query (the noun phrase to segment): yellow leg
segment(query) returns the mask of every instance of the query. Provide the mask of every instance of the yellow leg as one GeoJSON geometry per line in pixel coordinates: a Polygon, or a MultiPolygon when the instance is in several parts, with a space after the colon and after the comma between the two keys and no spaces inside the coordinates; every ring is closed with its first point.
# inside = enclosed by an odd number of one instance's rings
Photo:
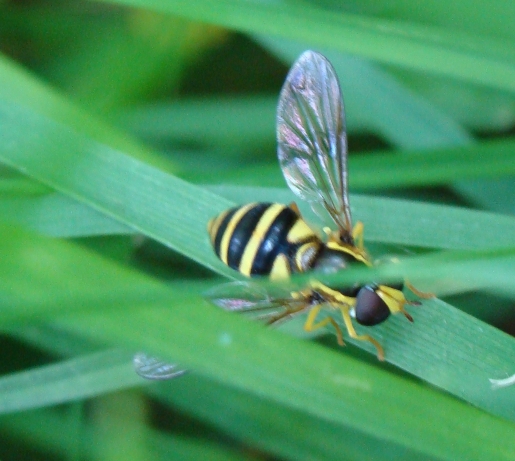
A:
{"type": "Polygon", "coordinates": [[[299,209],[296,203],[295,202],[291,202],[289,205],[289,209],[290,207],[300,218],[301,216],[301,214],[299,209]]]}
{"type": "Polygon", "coordinates": [[[352,236],[357,248],[363,251],[364,249],[364,236],[363,238],[364,230],[364,226],[362,222],[358,221],[354,227],[352,232],[352,236]]]}
{"type": "Polygon", "coordinates": [[[305,331],[310,332],[328,325],[329,323],[332,324],[336,331],[337,341],[340,346],[344,346],[343,336],[340,328],[333,318],[328,317],[321,321],[317,323],[315,323],[316,318],[323,306],[323,304],[319,304],[311,308],[307,317],[306,322],[304,326],[305,331]]]}
{"type": "Polygon", "coordinates": [[[420,298],[425,299],[430,299],[435,297],[436,296],[432,293],[422,292],[416,289],[409,281],[405,280],[404,285],[412,292],[417,296],[420,298]]]}
{"type": "Polygon", "coordinates": [[[404,308],[405,304],[416,305],[421,304],[417,302],[411,302],[406,299],[402,291],[398,290],[394,288],[383,285],[379,285],[379,289],[375,291],[381,299],[385,302],[389,309],[391,313],[395,314],[401,312],[409,321],[413,322],[413,318],[411,316],[404,308]]]}
{"type": "Polygon", "coordinates": [[[349,336],[354,339],[362,341],[368,341],[376,347],[378,359],[381,361],[384,361],[384,351],[381,345],[375,339],[368,335],[358,335],[354,328],[351,317],[349,313],[349,306],[343,305],[338,305],[339,308],[342,314],[349,336]]]}

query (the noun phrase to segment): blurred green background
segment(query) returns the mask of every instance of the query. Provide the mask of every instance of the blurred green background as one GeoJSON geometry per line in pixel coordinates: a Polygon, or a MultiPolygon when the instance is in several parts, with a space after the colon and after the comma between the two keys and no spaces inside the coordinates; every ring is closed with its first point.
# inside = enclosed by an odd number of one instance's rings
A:
{"type": "MultiPolygon", "coordinates": [[[[222,0],[0,1],[0,423],[0,460],[199,460],[432,460],[515,459],[515,386],[493,390],[489,378],[502,379],[515,373],[515,309],[515,57],[514,36],[515,4],[508,1],[348,1],[222,0]],[[205,228],[208,219],[233,204],[261,200],[291,202],[275,154],[275,112],[278,94],[290,65],[305,48],[325,53],[337,70],[345,100],[349,145],[349,172],[353,217],[365,223],[365,244],[379,261],[398,256],[402,262],[365,271],[356,269],[326,279],[336,284],[407,278],[439,297],[411,310],[415,323],[397,317],[370,331],[385,347],[386,363],[378,363],[371,347],[348,340],[346,349],[338,347],[331,329],[306,338],[301,317],[273,330],[211,307],[201,296],[208,288],[238,277],[214,257],[205,228]],[[144,381],[132,369],[132,355],[142,349],[193,371],[166,383],[144,381]]],[[[299,205],[308,218],[316,222],[305,203],[299,205]]]]}

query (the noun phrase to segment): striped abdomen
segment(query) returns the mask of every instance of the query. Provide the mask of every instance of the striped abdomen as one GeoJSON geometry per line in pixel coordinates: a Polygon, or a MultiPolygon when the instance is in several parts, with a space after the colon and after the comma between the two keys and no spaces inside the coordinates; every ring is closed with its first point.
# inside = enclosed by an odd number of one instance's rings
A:
{"type": "Polygon", "coordinates": [[[213,218],[208,224],[208,230],[214,250],[218,256],[225,264],[247,276],[260,275],[269,275],[273,279],[286,278],[293,272],[303,272],[310,269],[322,245],[318,237],[291,207],[279,204],[269,203],[252,203],[247,205],[230,209],[213,218]]]}

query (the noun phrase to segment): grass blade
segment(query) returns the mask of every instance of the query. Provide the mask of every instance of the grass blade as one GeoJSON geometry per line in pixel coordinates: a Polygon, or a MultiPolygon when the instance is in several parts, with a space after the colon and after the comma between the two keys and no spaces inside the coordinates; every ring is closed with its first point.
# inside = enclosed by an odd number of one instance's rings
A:
{"type": "Polygon", "coordinates": [[[481,35],[400,20],[394,20],[349,13],[343,10],[330,9],[314,4],[286,4],[280,1],[238,0],[227,0],[221,1],[204,0],[193,3],[182,0],[169,1],[159,0],[117,0],[113,3],[150,9],[175,14],[196,20],[215,24],[245,32],[273,35],[337,49],[341,51],[419,70],[433,72],[512,91],[515,87],[515,71],[513,67],[515,56],[504,40],[481,35]]]}
{"type": "Polygon", "coordinates": [[[141,382],[139,378],[133,371],[131,358],[132,354],[118,350],[105,351],[43,367],[14,374],[7,377],[0,378],[0,414],[4,414],[16,412],[69,402],[79,399],[85,399],[127,387],[131,387],[141,382]]]}

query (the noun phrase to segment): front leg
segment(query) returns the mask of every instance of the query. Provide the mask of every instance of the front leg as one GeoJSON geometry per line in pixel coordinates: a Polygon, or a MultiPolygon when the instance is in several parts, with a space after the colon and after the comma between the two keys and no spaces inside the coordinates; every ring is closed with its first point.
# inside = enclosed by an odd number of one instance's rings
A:
{"type": "Polygon", "coordinates": [[[351,316],[349,312],[350,306],[343,304],[337,305],[340,310],[348,333],[351,338],[362,341],[367,341],[374,345],[377,350],[377,356],[380,361],[384,361],[384,351],[380,343],[370,336],[368,335],[358,335],[353,325],[351,316]]]}

